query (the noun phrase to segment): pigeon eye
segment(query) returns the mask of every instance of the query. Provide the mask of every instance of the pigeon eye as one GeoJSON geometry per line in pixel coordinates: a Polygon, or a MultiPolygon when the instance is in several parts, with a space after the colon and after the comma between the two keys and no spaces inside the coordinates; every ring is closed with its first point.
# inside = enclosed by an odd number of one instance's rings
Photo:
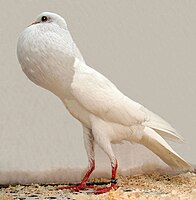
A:
{"type": "Polygon", "coordinates": [[[44,22],[48,20],[49,19],[45,16],[42,16],[41,21],[44,22]]]}

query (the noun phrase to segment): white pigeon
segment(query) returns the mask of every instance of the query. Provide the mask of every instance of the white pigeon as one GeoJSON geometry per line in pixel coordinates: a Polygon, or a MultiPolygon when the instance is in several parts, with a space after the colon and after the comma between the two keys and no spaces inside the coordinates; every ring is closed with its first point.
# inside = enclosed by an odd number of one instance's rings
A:
{"type": "Polygon", "coordinates": [[[102,191],[107,191],[115,186],[116,171],[118,166],[116,158],[111,147],[111,143],[119,143],[123,140],[144,145],[163,160],[167,164],[172,167],[187,170],[192,167],[170,147],[163,138],[178,141],[182,140],[181,136],[177,134],[175,129],[169,124],[161,118],[147,109],[143,106],[135,102],[120,92],[114,84],[101,74],[86,64],[71,36],[68,30],[67,25],[64,19],[56,14],[48,12],[43,12],[37,17],[35,22],[25,29],[20,35],[18,40],[17,49],[18,59],[24,72],[31,81],[40,86],[50,91],[60,98],[70,113],[81,122],[83,127],[84,143],[88,157],[89,163],[89,169],[82,181],[75,189],[82,189],[87,187],[86,182],[95,167],[95,160],[94,147],[95,143],[107,154],[111,162],[112,170],[111,186],[102,191]]]}

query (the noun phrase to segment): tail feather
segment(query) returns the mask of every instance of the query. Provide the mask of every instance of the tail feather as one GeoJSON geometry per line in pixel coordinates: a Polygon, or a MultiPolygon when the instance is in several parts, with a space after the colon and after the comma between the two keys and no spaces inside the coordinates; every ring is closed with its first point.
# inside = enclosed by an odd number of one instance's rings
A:
{"type": "Polygon", "coordinates": [[[158,134],[164,138],[177,142],[182,142],[184,141],[183,137],[179,134],[177,132],[171,125],[159,116],[145,108],[146,107],[142,107],[141,110],[145,112],[147,116],[147,120],[144,123],[144,125],[149,127],[155,130],[158,134]]]}
{"type": "Polygon", "coordinates": [[[145,126],[144,133],[140,142],[149,149],[162,159],[165,163],[172,167],[179,168],[185,170],[189,170],[192,168],[190,164],[188,163],[175,152],[167,143],[161,136],[152,129],[148,127],[146,127],[145,126]]]}
{"type": "Polygon", "coordinates": [[[184,138],[175,132],[176,133],[169,131],[171,130],[167,130],[157,127],[158,126],[153,126],[152,124],[147,127],[149,127],[156,131],[160,136],[171,141],[178,142],[178,143],[182,143],[184,142],[184,138]]]}

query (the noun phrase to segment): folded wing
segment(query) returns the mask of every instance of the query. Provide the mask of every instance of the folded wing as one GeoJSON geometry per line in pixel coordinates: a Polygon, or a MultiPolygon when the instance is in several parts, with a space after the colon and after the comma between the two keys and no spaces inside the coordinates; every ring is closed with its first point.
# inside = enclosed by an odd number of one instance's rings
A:
{"type": "Polygon", "coordinates": [[[118,90],[114,84],[101,74],[95,70],[89,67],[84,63],[76,59],[74,65],[75,74],[73,79],[72,88],[72,94],[81,105],[90,112],[99,117],[107,121],[113,122],[127,126],[138,124],[142,124],[148,127],[152,128],[160,135],[164,138],[175,141],[182,141],[182,138],[171,125],[164,120],[160,117],[147,109],[140,104],[130,99],[123,94],[118,90]]]}
{"type": "Polygon", "coordinates": [[[141,105],[131,100],[120,92],[109,80],[99,73],[85,64],[76,59],[74,66],[75,73],[72,85],[71,84],[72,89],[72,93],[79,103],[83,106],[90,112],[99,117],[107,121],[118,123],[123,125],[130,126],[136,124],[140,124],[145,121],[145,113],[140,109],[141,105]]]}

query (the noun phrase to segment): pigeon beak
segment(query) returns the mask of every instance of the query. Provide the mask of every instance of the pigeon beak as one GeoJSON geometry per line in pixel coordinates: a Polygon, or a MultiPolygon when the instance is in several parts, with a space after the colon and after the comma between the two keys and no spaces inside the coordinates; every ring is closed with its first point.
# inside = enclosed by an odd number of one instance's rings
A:
{"type": "Polygon", "coordinates": [[[39,23],[41,22],[33,22],[33,23],[28,26],[28,27],[32,25],[34,25],[39,23]]]}

